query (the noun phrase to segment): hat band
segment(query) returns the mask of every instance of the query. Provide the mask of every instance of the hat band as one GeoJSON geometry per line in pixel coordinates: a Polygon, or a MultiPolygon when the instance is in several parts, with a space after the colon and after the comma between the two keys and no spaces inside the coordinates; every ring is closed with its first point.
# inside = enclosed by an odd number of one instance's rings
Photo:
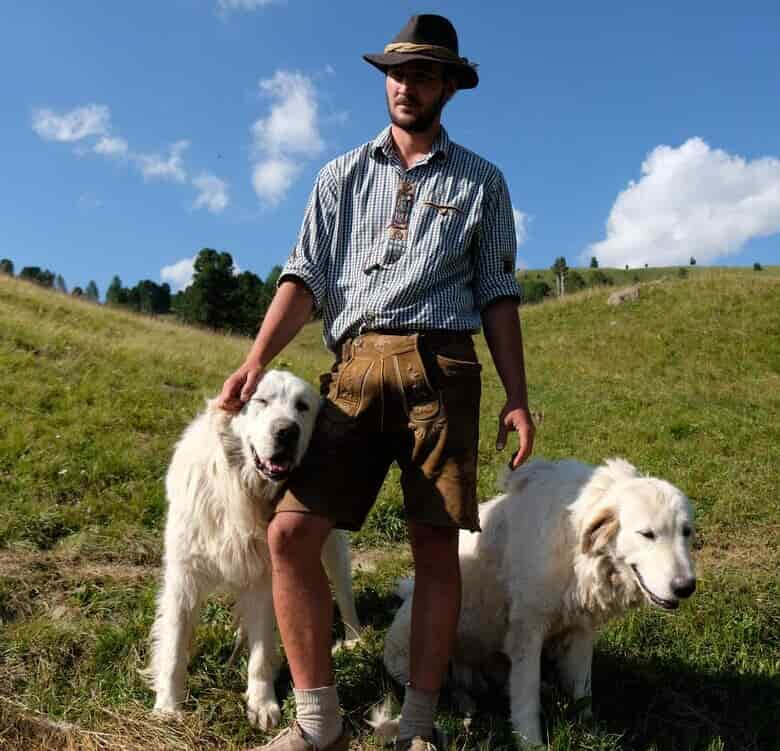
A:
{"type": "Polygon", "coordinates": [[[410,43],[412,42],[399,42],[386,45],[384,49],[384,54],[393,53],[404,53],[408,54],[421,53],[428,54],[446,60],[460,63],[464,63],[462,59],[448,48],[437,45],[410,43]]]}

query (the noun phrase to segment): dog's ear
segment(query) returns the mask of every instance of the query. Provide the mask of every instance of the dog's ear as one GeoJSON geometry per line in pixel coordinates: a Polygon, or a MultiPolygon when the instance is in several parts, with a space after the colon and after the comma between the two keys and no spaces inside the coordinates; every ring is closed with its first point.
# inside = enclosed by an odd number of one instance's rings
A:
{"type": "Polygon", "coordinates": [[[595,554],[604,549],[607,545],[617,534],[619,527],[619,521],[613,508],[605,507],[597,511],[595,515],[589,520],[581,537],[581,550],[583,554],[595,554]]]}
{"type": "Polygon", "coordinates": [[[228,417],[220,419],[217,429],[217,432],[229,465],[236,467],[242,466],[245,460],[244,458],[243,445],[240,436],[232,429],[232,418],[228,413],[224,413],[228,417]]]}

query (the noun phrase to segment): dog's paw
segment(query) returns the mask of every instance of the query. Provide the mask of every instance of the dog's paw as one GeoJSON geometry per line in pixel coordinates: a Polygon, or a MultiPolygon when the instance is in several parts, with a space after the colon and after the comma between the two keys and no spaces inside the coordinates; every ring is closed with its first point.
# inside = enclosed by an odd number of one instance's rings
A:
{"type": "Polygon", "coordinates": [[[398,736],[400,719],[400,715],[394,715],[393,711],[393,697],[389,694],[381,704],[375,705],[371,710],[370,716],[366,719],[366,723],[373,728],[375,738],[384,744],[389,744],[398,736]]]}
{"type": "Polygon", "coordinates": [[[161,704],[160,706],[156,705],[152,711],[153,716],[164,721],[182,721],[184,718],[184,712],[174,704],[161,704]]]}
{"type": "Polygon", "coordinates": [[[515,737],[516,747],[521,751],[539,751],[547,748],[547,744],[542,741],[541,734],[538,729],[531,728],[523,730],[514,730],[513,734],[515,737]]]}
{"type": "Polygon", "coordinates": [[[269,730],[275,727],[280,723],[281,717],[281,711],[279,705],[275,699],[270,699],[262,697],[257,697],[253,700],[247,698],[247,716],[250,723],[262,730],[269,730]]]}

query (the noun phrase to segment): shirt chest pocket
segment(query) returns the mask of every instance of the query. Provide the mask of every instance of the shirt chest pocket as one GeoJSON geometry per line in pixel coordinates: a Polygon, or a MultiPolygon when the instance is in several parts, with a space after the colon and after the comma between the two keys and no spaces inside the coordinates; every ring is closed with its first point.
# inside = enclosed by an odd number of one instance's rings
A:
{"type": "Polygon", "coordinates": [[[437,200],[422,200],[420,215],[420,228],[426,239],[430,243],[441,253],[453,257],[462,255],[469,243],[470,239],[469,224],[463,206],[463,202],[437,200]]]}

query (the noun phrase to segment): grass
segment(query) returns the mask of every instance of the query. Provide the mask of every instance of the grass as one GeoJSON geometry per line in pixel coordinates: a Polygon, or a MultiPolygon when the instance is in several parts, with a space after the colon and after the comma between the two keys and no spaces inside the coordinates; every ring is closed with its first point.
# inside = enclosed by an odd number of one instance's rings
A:
{"type": "MultiPolygon", "coordinates": [[[[780,704],[780,487],[780,266],[762,271],[694,268],[684,279],[663,270],[645,270],[649,279],[667,278],[642,288],[639,301],[608,308],[608,290],[590,290],[522,309],[531,406],[541,418],[535,454],[552,458],[571,456],[594,462],[617,455],[684,488],[697,508],[698,593],[674,615],[637,610],[602,632],[594,660],[594,720],[586,722],[552,686],[543,698],[551,750],[656,751],[780,750],[775,724],[780,704]]],[[[0,275],[0,749],[240,749],[264,738],[245,721],[242,698],[247,658],[228,666],[233,639],[228,602],[217,599],[206,607],[196,636],[185,719],[164,724],[149,716],[153,698],[136,672],[146,659],[146,638],[153,613],[165,507],[162,478],[179,432],[242,359],[249,341],[91,305],[0,275]]],[[[396,473],[392,471],[364,530],[355,536],[357,610],[370,629],[359,649],[335,660],[344,706],[361,748],[374,748],[362,720],[367,709],[387,693],[401,694],[381,668],[382,637],[397,604],[392,592],[395,580],[410,568],[396,473]]],[[[444,692],[440,720],[457,749],[512,748],[504,695],[497,691],[480,698],[480,713],[467,728],[444,692]]],[[[484,371],[478,495],[489,499],[509,454],[495,452],[495,422],[503,397],[482,338],[477,338],[484,371]]],[[[277,362],[314,381],[330,365],[316,324],[308,325],[277,362]]],[[[290,717],[289,676],[284,670],[276,687],[290,717]]]]}

